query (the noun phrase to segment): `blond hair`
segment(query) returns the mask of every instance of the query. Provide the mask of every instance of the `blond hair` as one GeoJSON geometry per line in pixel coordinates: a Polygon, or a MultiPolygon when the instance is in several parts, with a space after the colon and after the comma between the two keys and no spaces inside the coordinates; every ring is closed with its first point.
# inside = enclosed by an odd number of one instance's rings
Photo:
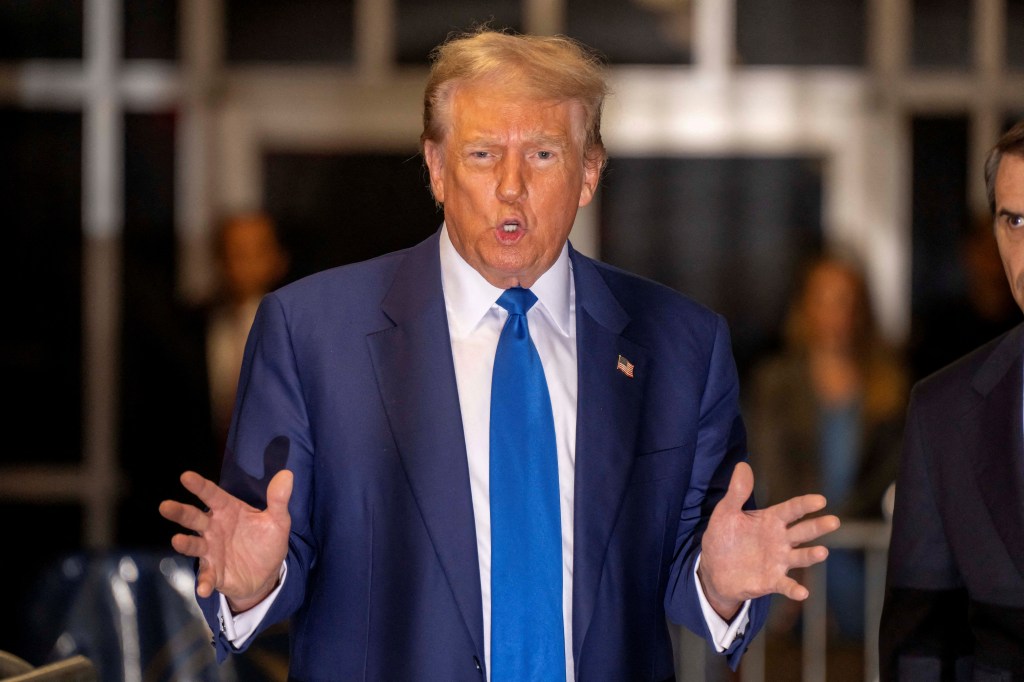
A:
{"type": "Polygon", "coordinates": [[[607,91],[601,62],[596,53],[573,39],[562,36],[534,36],[513,34],[484,28],[474,32],[455,35],[433,50],[431,55],[432,65],[424,94],[423,127],[420,148],[427,140],[441,144],[450,125],[452,96],[459,85],[490,80],[508,86],[535,99],[578,102],[584,114],[583,138],[580,142],[586,163],[604,166],[605,152],[600,129],[603,101],[607,91]]]}

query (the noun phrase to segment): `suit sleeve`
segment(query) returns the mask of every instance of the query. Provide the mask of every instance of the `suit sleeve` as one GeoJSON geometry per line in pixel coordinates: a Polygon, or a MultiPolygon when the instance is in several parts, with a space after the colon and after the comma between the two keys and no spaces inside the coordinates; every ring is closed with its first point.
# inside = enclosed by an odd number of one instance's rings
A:
{"type": "Polygon", "coordinates": [[[294,473],[294,485],[289,504],[291,527],[287,558],[287,580],[253,637],[248,638],[246,645],[236,650],[222,633],[218,619],[219,598],[216,593],[207,599],[198,599],[213,633],[218,660],[222,662],[229,653],[244,649],[265,628],[290,616],[303,602],[307,577],[316,557],[310,529],[310,508],[313,447],[299,369],[284,309],[278,298],[271,294],[261,303],[246,345],[232,424],[224,459],[220,483],[224,489],[251,505],[261,509],[266,507],[266,490],[271,477],[285,467],[294,473]]]}
{"type": "Polygon", "coordinates": [[[901,464],[897,480],[893,530],[889,550],[886,592],[880,628],[880,667],[882,680],[898,680],[953,679],[971,641],[967,618],[967,599],[947,541],[937,503],[926,430],[922,426],[924,410],[915,392],[910,405],[901,464]]]}
{"type": "MultiPolygon", "coordinates": [[[[699,553],[701,538],[715,506],[725,493],[735,465],[747,459],[745,431],[739,409],[739,385],[728,330],[723,319],[718,317],[705,387],[701,400],[693,471],[684,499],[665,599],[665,609],[670,620],[684,626],[711,642],[711,636],[700,606],[694,568],[699,553]]],[[[767,614],[769,597],[753,600],[749,613],[750,622],[746,630],[725,653],[733,670],[737,667],[742,655],[764,623],[767,614]]],[[[754,506],[752,498],[747,505],[754,506]]]]}

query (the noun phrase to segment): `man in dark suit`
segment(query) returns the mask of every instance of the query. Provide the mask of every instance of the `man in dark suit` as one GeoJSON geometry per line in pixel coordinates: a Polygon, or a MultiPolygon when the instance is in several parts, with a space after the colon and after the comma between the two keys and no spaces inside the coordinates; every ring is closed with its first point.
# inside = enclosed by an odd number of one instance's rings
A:
{"type": "MultiPolygon", "coordinates": [[[[880,636],[880,659],[883,680],[1024,680],[1024,446],[1022,442],[1024,354],[1024,327],[1018,326],[916,385],[911,398],[901,470],[898,477],[886,593],[880,636]]],[[[1015,301],[1024,310],[1024,120],[1004,135],[989,155],[984,170],[998,248],[1015,301]]]]}
{"type": "Polygon", "coordinates": [[[594,56],[573,41],[483,32],[448,41],[437,53],[425,94],[423,149],[434,197],[444,208],[444,226],[432,238],[407,250],[306,278],[264,298],[248,341],[221,486],[188,472],[181,481],[208,509],[166,501],[160,512],[193,532],[172,538],[176,550],[199,559],[197,590],[222,658],[270,623],[292,618],[291,677],[298,679],[435,680],[670,680],[674,665],[665,616],[703,635],[735,665],[765,618],[767,594],[808,595],[786,572],[824,560],[826,548],[803,546],[839,526],[834,515],[802,519],[825,506],[821,495],[804,495],[763,511],[747,509],[753,484],[738,406],[738,383],[723,319],[670,290],[579,255],[566,242],[578,208],[592,199],[605,158],[599,119],[606,86],[594,56]],[[499,391],[499,381],[537,375],[538,363],[507,373],[502,349],[509,329],[539,362],[543,392],[499,391]],[[505,469],[530,466],[540,450],[546,474],[516,489],[505,469]],[[525,452],[505,454],[500,432],[525,452]]]}

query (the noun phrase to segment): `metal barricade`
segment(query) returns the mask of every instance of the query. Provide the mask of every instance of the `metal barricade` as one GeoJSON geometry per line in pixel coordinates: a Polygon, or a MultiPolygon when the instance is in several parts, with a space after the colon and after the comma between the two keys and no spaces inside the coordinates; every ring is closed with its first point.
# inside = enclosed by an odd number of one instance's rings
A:
{"type": "MultiPolygon", "coordinates": [[[[845,521],[840,529],[824,537],[822,543],[832,549],[847,549],[863,552],[865,560],[865,579],[864,600],[865,626],[863,643],[864,681],[871,682],[878,680],[878,632],[883,600],[887,556],[891,527],[888,522],[845,521]]],[[[680,628],[673,631],[677,660],[677,678],[682,682],[713,682],[738,679],[742,682],[761,682],[778,678],[766,666],[766,635],[761,633],[745,654],[739,674],[730,673],[720,658],[709,652],[703,640],[680,628]]],[[[828,560],[805,571],[804,580],[812,595],[802,604],[801,654],[801,681],[806,682],[825,682],[828,678],[827,578],[828,560]]]]}

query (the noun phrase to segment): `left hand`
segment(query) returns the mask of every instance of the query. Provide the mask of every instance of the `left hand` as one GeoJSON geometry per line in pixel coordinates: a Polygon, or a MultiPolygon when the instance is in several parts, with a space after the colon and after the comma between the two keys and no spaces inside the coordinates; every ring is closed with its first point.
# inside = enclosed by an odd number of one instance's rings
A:
{"type": "Polygon", "coordinates": [[[836,529],[841,525],[838,517],[831,515],[809,518],[804,517],[824,509],[826,501],[822,495],[812,494],[795,497],[773,506],[758,510],[745,510],[741,507],[750,497],[754,484],[753,472],[748,464],[741,462],[735,467],[727,492],[714,509],[702,541],[702,552],[698,575],[709,603],[719,615],[728,620],[735,616],[744,601],[776,592],[799,602],[809,597],[809,590],[787,575],[791,569],[810,566],[825,561],[829,551],[823,546],[800,547],[836,529]]]}

